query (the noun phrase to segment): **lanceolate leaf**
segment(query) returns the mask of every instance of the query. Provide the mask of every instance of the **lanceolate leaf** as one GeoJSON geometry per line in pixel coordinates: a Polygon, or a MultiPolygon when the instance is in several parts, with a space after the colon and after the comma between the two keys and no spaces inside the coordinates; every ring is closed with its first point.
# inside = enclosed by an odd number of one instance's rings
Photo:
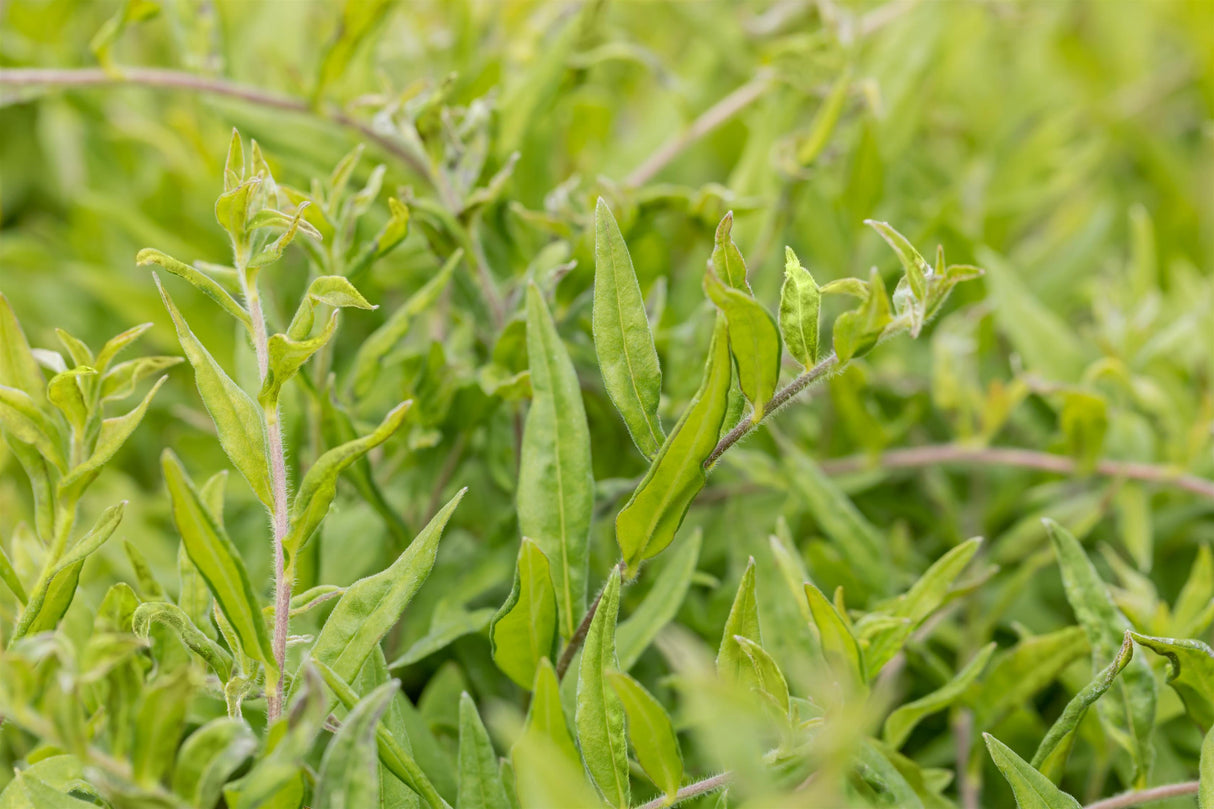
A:
{"type": "Polygon", "coordinates": [[[819,321],[821,297],[817,283],[790,248],[786,248],[785,280],[781,290],[779,314],[779,325],[784,344],[793,358],[808,370],[818,361],[819,336],[819,321]]]}
{"type": "Polygon", "coordinates": [[[901,747],[917,724],[925,717],[950,706],[965,693],[970,686],[982,673],[996,648],[996,643],[991,643],[981,649],[955,677],[939,689],[916,700],[902,705],[887,717],[884,728],[884,741],[895,748],[901,747]]]}
{"type": "Polygon", "coordinates": [[[559,753],[568,763],[581,767],[581,760],[568,727],[561,701],[560,684],[552,663],[545,658],[539,664],[532,690],[532,697],[525,724],[524,734],[538,734],[548,741],[553,749],[559,753]]]}
{"type": "Polygon", "coordinates": [[[693,499],[705,485],[706,475],[703,464],[716,446],[727,403],[731,369],[724,319],[718,317],[700,390],[674,428],[633,495],[617,516],[616,534],[630,577],[635,575],[641,562],[656,555],[669,545],[682,522],[693,499]]]}
{"type": "Polygon", "coordinates": [[[302,337],[297,339],[284,334],[273,334],[268,341],[268,354],[267,373],[258,397],[259,403],[265,408],[271,410],[277,406],[282,387],[290,380],[314,353],[322,348],[331,338],[337,329],[338,313],[333,311],[323,329],[314,337],[302,337]]]}
{"type": "Polygon", "coordinates": [[[523,535],[532,538],[550,561],[555,586],[561,635],[570,638],[585,608],[589,532],[594,503],[594,483],[591,469],[590,436],[576,372],[538,289],[533,283],[527,290],[527,345],[533,393],[533,400],[524,426],[517,493],[519,526],[523,535]]]}
{"type": "Polygon", "coordinates": [[[517,562],[513,588],[507,600],[494,616],[490,625],[490,636],[493,657],[499,668],[520,686],[528,689],[532,686],[540,660],[546,659],[551,655],[556,639],[556,599],[547,558],[534,542],[524,537],[521,544],[517,562]]]}
{"type": "Polygon", "coordinates": [[[1042,739],[1030,764],[1049,778],[1057,781],[1061,776],[1076,736],[1076,732],[1089,707],[1108,691],[1117,677],[1133,657],[1133,639],[1127,635],[1117,655],[1112,662],[1070,700],[1062,713],[1042,739]]]}
{"type": "Polygon", "coordinates": [[[0,384],[22,391],[39,403],[44,400],[46,382],[17,319],[6,297],[0,292],[0,384]]]}
{"type": "Polygon", "coordinates": [[[751,558],[743,575],[724,628],[716,662],[718,674],[730,682],[739,682],[744,674],[750,667],[748,659],[736,640],[738,636],[761,642],[755,586],[755,561],[751,558]]]}
{"type": "Polygon", "coordinates": [[[1170,664],[1170,669],[1167,682],[1182,699],[1190,717],[1204,730],[1214,727],[1214,649],[1198,640],[1151,637],[1132,632],[1130,636],[1139,644],[1167,658],[1170,664]]]}
{"type": "Polygon", "coordinates": [[[773,706],[777,715],[781,717],[787,716],[790,706],[790,696],[787,682],[777,663],[763,647],[750,638],[736,634],[733,639],[745,662],[738,676],[737,682],[748,687],[765,699],[773,706]]]}
{"type": "Polygon", "coordinates": [[[620,671],[629,671],[663,627],[675,618],[687,594],[697,567],[703,535],[701,528],[696,528],[670,555],[642,601],[617,628],[616,640],[620,671]]]}
{"type": "Polygon", "coordinates": [[[757,422],[763,417],[765,406],[774,394],[778,383],[780,368],[780,334],[776,323],[769,313],[748,292],[727,286],[710,268],[704,276],[703,284],[708,297],[725,316],[731,352],[737,365],[740,387],[753,409],[752,419],[757,422]]]}
{"type": "Polygon", "coordinates": [[[276,668],[268,629],[261,613],[254,590],[238,550],[204,504],[177,457],[168,449],[162,454],[162,466],[172,505],[173,517],[189,557],[206,582],[219,607],[236,632],[245,653],[259,660],[271,671],[276,668]]]}
{"type": "Polygon", "coordinates": [[[732,240],[731,235],[733,220],[733,212],[729,211],[720,221],[714,235],[714,248],[710,261],[710,267],[715,276],[728,287],[750,294],[750,288],[747,278],[747,268],[739,250],[732,240]]]}
{"type": "Polygon", "coordinates": [[[376,729],[391,700],[399,690],[399,682],[394,680],[383,684],[367,695],[346,715],[339,730],[329,744],[322,759],[314,799],[315,806],[331,809],[361,809],[374,806],[378,802],[379,790],[376,756],[376,729]]]}
{"type": "Polygon", "coordinates": [[[907,618],[913,628],[920,624],[941,606],[954,582],[972,559],[982,544],[982,538],[974,537],[956,546],[934,562],[906,593],[898,598],[892,610],[894,615],[907,618]]]}
{"type": "Polygon", "coordinates": [[[462,490],[439,511],[393,564],[381,572],[358,581],[348,587],[322,627],[311,651],[311,658],[332,668],[337,675],[348,682],[354,678],[373,649],[399,619],[403,611],[427,577],[433,565],[442,531],[466,490],[462,490]]]}
{"type": "Polygon", "coordinates": [[[1011,786],[1019,809],[1081,809],[1079,802],[1059,789],[1047,778],[1031,766],[1005,745],[988,733],[983,733],[991,757],[1000,771],[1011,786]]]}
{"type": "Polygon", "coordinates": [[[59,429],[54,421],[39,408],[35,399],[18,389],[0,385],[0,427],[13,438],[36,449],[39,455],[61,471],[66,471],[66,458],[59,429]]]}
{"type": "Polygon", "coordinates": [[[502,782],[497,758],[490,739],[471,696],[465,692],[460,696],[459,711],[459,785],[455,809],[509,809],[510,805],[502,782]]]}
{"type": "Polygon", "coordinates": [[[138,406],[122,416],[109,418],[102,421],[97,440],[92,452],[86,460],[71,469],[60,483],[60,491],[66,491],[71,487],[89,483],[98,471],[111,459],[130,437],[141,422],[148,409],[153,398],[168,377],[160,377],[138,406]]]}
{"type": "Polygon", "coordinates": [[[219,284],[201,271],[161,252],[150,248],[145,248],[136,255],[136,263],[140,266],[156,264],[187,281],[218,304],[225,311],[251,331],[252,323],[248,314],[240,304],[219,284]]]}
{"type": "Polygon", "coordinates": [[[230,378],[196,338],[164,289],[156,278],[165,305],[173,319],[180,342],[187,359],[194,368],[196,384],[205,405],[215,424],[221,446],[252,488],[256,496],[268,507],[272,507],[273,500],[267,459],[268,455],[262,411],[253,399],[230,378]]]}
{"type": "Polygon", "coordinates": [[[578,737],[587,771],[609,805],[622,809],[629,806],[630,789],[625,734],[625,715],[620,699],[608,685],[607,672],[617,669],[614,638],[618,613],[621,578],[618,568],[614,568],[606,584],[584,643],[578,677],[576,723],[578,737]]]}
{"type": "Polygon", "coordinates": [[[284,541],[284,549],[291,559],[304,546],[326,515],[336,494],[337,479],[343,471],[375,447],[381,444],[396,432],[404,422],[411,404],[407,401],[395,407],[372,433],[329,450],[319,457],[304,476],[292,504],[290,530],[284,541]]]}
{"type": "Polygon", "coordinates": [[[622,703],[627,718],[628,736],[639,763],[652,782],[672,801],[680,786],[683,774],[683,760],[672,721],[659,702],[638,682],[626,674],[608,671],[608,681],[622,703]]]}
{"type": "Polygon", "coordinates": [[[544,658],[539,666],[523,731],[511,750],[511,760],[515,774],[517,791],[521,806],[538,809],[596,809],[601,806],[601,799],[587,783],[581,758],[568,729],[561,703],[560,686],[551,662],[544,658]]]}
{"type": "Polygon", "coordinates": [[[864,682],[866,677],[864,660],[860,647],[851,631],[832,603],[811,583],[806,583],[804,587],[812,618],[817,630],[825,662],[838,681],[845,687],[853,687],[864,682]]]}
{"type": "MultiPolygon", "coordinates": [[[[1094,666],[1100,666],[1116,658],[1130,624],[1114,604],[1107,588],[1075,537],[1057,523],[1046,519],[1045,524],[1058,558],[1067,598],[1091,644],[1094,666]]],[[[1140,656],[1131,660],[1121,675],[1112,685],[1113,699],[1099,701],[1097,708],[1106,729],[1115,740],[1130,753],[1135,765],[1137,786],[1143,786],[1153,757],[1150,739],[1155,718],[1156,698],[1156,682],[1147,660],[1140,656]]]]}
{"type": "Polygon", "coordinates": [[[47,386],[47,395],[52,404],[61,412],[75,431],[83,432],[89,414],[89,408],[82,393],[79,378],[94,376],[98,373],[96,369],[89,366],[78,366],[75,368],[59,373],[52,377],[47,386]]]}
{"type": "Polygon", "coordinates": [[[192,806],[210,809],[219,801],[223,786],[237,769],[257,750],[258,742],[252,730],[242,719],[222,717],[210,721],[191,734],[182,745],[178,753],[171,783],[174,792],[184,798],[192,806]]]}
{"type": "Polygon", "coordinates": [[[646,457],[651,458],[659,451],[665,438],[658,414],[662,375],[645,306],[629,252],[615,219],[605,201],[600,197],[596,208],[595,277],[593,303],[593,332],[596,353],[607,393],[621,415],[636,445],[646,457]]]}

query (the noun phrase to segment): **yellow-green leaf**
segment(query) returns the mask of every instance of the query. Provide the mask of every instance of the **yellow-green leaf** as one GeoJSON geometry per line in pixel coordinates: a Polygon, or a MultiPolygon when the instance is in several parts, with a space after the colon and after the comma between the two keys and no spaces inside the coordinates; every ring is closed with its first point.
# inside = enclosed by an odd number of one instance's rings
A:
{"type": "Polygon", "coordinates": [[[529,689],[533,684],[540,661],[551,656],[555,644],[557,619],[555,591],[552,583],[548,559],[534,542],[524,537],[520,546],[512,591],[506,601],[494,616],[490,625],[490,638],[493,657],[499,668],[521,687],[529,689]]]}
{"type": "Polygon", "coordinates": [[[617,669],[614,638],[618,614],[621,578],[618,568],[613,568],[600,599],[584,643],[578,677],[575,721],[582,754],[589,775],[609,805],[623,809],[629,806],[630,788],[625,732],[625,716],[621,700],[608,685],[607,672],[617,669]]]}
{"type": "Polygon", "coordinates": [[[607,674],[609,683],[620,700],[627,718],[628,736],[639,763],[648,777],[666,796],[668,801],[673,801],[683,778],[683,762],[673,722],[658,701],[638,682],[626,674],[612,671],[607,674]]]}
{"type": "Polygon", "coordinates": [[[789,246],[786,250],[785,280],[782,286],[779,311],[779,325],[784,344],[792,356],[807,370],[817,363],[819,355],[819,324],[821,301],[821,294],[815,280],[789,246]]]}
{"type": "Polygon", "coordinates": [[[1079,802],[1071,796],[1063,792],[1041,773],[1036,770],[1005,745],[988,733],[983,733],[984,738],[992,759],[1013,790],[1018,809],[1081,809],[1079,802]]]}

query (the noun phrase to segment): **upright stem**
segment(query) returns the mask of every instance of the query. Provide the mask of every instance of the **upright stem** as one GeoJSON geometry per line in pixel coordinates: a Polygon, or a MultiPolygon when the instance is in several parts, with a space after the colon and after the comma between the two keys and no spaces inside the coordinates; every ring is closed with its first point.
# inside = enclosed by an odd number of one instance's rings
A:
{"type": "MultiPolygon", "coordinates": [[[[286,572],[283,544],[289,529],[285,453],[278,407],[276,403],[264,409],[271,476],[273,506],[272,515],[275,585],[273,652],[278,673],[277,681],[267,695],[268,718],[271,722],[282,714],[285,686],[286,649],[289,630],[289,615],[292,584],[286,572]]],[[[242,281],[253,327],[253,339],[260,375],[263,383],[268,373],[268,340],[264,316],[256,286],[242,281]]],[[[242,280],[246,273],[241,272],[242,280]]]]}

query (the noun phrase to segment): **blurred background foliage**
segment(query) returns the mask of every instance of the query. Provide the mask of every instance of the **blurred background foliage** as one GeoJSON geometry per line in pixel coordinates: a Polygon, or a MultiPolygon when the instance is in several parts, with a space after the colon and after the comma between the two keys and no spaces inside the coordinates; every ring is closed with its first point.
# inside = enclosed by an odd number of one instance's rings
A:
{"type": "MultiPolygon", "coordinates": [[[[863,218],[888,220],[923,249],[940,242],[952,262],[982,265],[988,275],[961,287],[922,340],[897,339],[789,410],[724,460],[683,529],[704,528],[697,575],[676,621],[713,649],[749,556],[762,582],[777,576],[767,537],[775,531],[792,542],[823,592],[844,585],[849,608],[873,603],[837,527],[815,518],[807,468],[824,468],[889,546],[879,565],[902,590],[945,550],[983,534],[982,575],[927,639],[911,642],[903,688],[908,699],[934,689],[991,638],[1003,645],[1073,624],[1038,517],[1049,514],[1083,538],[1135,624],[1156,626],[1185,581],[1199,548],[1214,539],[1214,497],[1168,484],[1173,475],[1214,476],[1214,5],[1204,0],[1138,2],[556,2],[443,0],[308,2],[6,0],[0,3],[0,66],[82,69],[58,86],[0,85],[0,281],[34,346],[53,347],[58,326],[95,345],[119,330],[151,320],[144,351],[177,354],[171,325],[135,252],[150,245],[188,261],[224,262],[228,247],[212,216],[232,127],[261,144],[279,182],[303,190],[365,141],[350,188],[372,185],[345,243],[368,240],[388,221],[390,196],[410,207],[410,236],[357,280],[378,311],[348,314],[330,362],[350,418],[366,426],[402,397],[417,400],[409,427],[373,456],[380,508],[346,485],[304,572],[305,581],[344,584],[383,566],[456,488],[469,485],[429,583],[390,642],[388,656],[410,653],[398,673],[440,739],[453,740],[459,689],[505,704],[523,704],[489,659],[485,611],[506,597],[518,541],[513,504],[519,426],[527,403],[520,293],[527,279],[555,292],[557,321],[582,376],[599,491],[590,586],[599,586],[615,558],[611,518],[643,468],[602,389],[590,337],[594,199],[604,195],[619,218],[648,301],[666,378],[662,413],[676,415],[697,386],[712,320],[699,285],[717,221],[730,209],[758,299],[775,309],[788,244],[821,283],[878,267],[892,280],[899,267],[863,218]],[[451,280],[359,387],[349,380],[362,341],[437,273],[457,247],[464,251],[451,280]],[[980,462],[957,466],[902,456],[910,470],[880,461],[882,451],[931,447],[1019,447],[1071,457],[1077,475],[980,462]],[[188,71],[186,87],[154,87],[134,67],[188,71]],[[1108,473],[1107,459],[1152,464],[1154,482],[1108,473]]],[[[177,556],[156,456],[169,445],[197,471],[227,468],[187,374],[179,369],[84,508],[131,499],[121,531],[169,581],[177,556]]],[[[1026,755],[1091,669],[1078,658],[1034,692],[983,727],[1026,755]]],[[[1064,785],[1082,799],[1122,785],[1116,750],[1089,720],[1064,785]]],[[[203,339],[251,380],[252,352],[196,292],[180,285],[172,292],[203,339]]],[[[340,238],[325,257],[294,250],[268,280],[270,317],[283,323],[318,260],[349,268],[340,238]]],[[[1186,777],[1201,739],[1174,705],[1162,708],[1155,781],[1186,777]]],[[[269,582],[269,548],[260,546],[262,510],[241,486],[230,485],[228,525],[258,581],[269,582]]],[[[116,542],[85,570],[86,592],[67,618],[82,633],[108,583],[133,576],[116,542]]],[[[928,768],[959,763],[947,716],[925,720],[903,749],[928,768]]],[[[320,406],[298,385],[287,422],[302,464],[323,450],[320,406]]],[[[0,537],[31,517],[25,479],[0,447],[0,537]]],[[[1006,805],[1012,798],[981,755],[969,778],[989,781],[983,805],[1006,805]]],[[[693,770],[712,771],[728,744],[706,741],[689,752],[693,770]]],[[[652,649],[636,669],[657,684],[669,665],[652,649]]],[[[624,592],[625,617],[656,576],[624,592]]],[[[788,671],[794,651],[775,650],[788,671]]],[[[975,691],[971,708],[995,697],[975,691]]]]}

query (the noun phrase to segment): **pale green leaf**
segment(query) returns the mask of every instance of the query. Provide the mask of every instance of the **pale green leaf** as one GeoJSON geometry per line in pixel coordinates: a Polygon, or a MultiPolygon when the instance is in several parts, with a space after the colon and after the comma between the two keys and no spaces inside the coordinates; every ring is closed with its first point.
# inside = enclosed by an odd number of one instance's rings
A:
{"type": "Polygon", "coordinates": [[[470,695],[465,692],[460,696],[459,709],[459,782],[455,809],[509,809],[510,805],[501,778],[497,757],[488,734],[481,720],[475,704],[470,695]]]}
{"type": "Polygon", "coordinates": [[[148,640],[153,623],[158,623],[169,627],[189,649],[193,651],[212,668],[221,681],[225,682],[231,677],[233,664],[231,655],[221,646],[201,630],[181,608],[168,602],[147,602],[139,605],[134,612],[132,630],[138,637],[148,640]]]}
{"type": "Polygon", "coordinates": [[[1204,642],[1188,639],[1175,639],[1152,637],[1131,632],[1131,637],[1139,644],[1168,659],[1170,664],[1167,682],[1181,698],[1190,717],[1203,729],[1214,727],[1214,651],[1204,642]]]}
{"type": "Polygon", "coordinates": [[[506,601],[494,616],[490,625],[490,638],[493,657],[499,668],[521,687],[529,689],[535,680],[535,674],[541,660],[549,658],[555,645],[557,624],[556,597],[551,577],[548,559],[534,542],[524,537],[520,546],[512,591],[506,601]]]}
{"type": "Polygon", "coordinates": [[[711,267],[704,276],[703,285],[708,297],[725,316],[730,349],[736,364],[740,388],[752,406],[752,421],[761,421],[766,405],[774,394],[779,380],[780,364],[780,334],[775,320],[748,292],[728,286],[712,272],[711,267]]]}
{"type": "Polygon", "coordinates": [[[779,328],[785,346],[793,357],[807,370],[817,363],[819,358],[819,324],[821,301],[821,294],[815,280],[789,247],[786,252],[785,280],[782,286],[779,310],[779,328]]]}
{"type": "Polygon", "coordinates": [[[584,642],[578,676],[575,722],[583,758],[590,777],[609,805],[623,809],[629,805],[630,789],[625,734],[625,715],[620,699],[608,685],[607,672],[617,668],[614,637],[618,614],[621,580],[619,569],[614,567],[604,589],[584,642]]]}
{"type": "Polygon", "coordinates": [[[991,643],[984,647],[944,686],[918,699],[900,706],[886,719],[883,732],[885,742],[895,748],[901,747],[917,725],[923,718],[949,707],[961,698],[982,673],[998,645],[991,643]]]}
{"type": "Polygon", "coordinates": [[[716,661],[717,673],[728,682],[739,682],[751,666],[747,657],[736,641],[736,637],[745,637],[761,643],[755,573],[755,559],[750,558],[735,595],[724,629],[716,661]]]}
{"type": "Polygon", "coordinates": [[[983,733],[984,738],[992,759],[1013,790],[1018,809],[1081,809],[1079,802],[1059,789],[1047,778],[1031,766],[1005,745],[988,733],[983,733]]]}
{"type": "Polygon", "coordinates": [[[190,806],[202,809],[213,809],[221,796],[223,786],[230,778],[257,749],[258,741],[250,727],[241,718],[221,717],[209,721],[190,735],[183,743],[178,753],[171,781],[173,791],[184,798],[190,806]]]}
{"type": "Polygon", "coordinates": [[[814,584],[807,582],[804,587],[812,619],[816,628],[825,662],[837,681],[848,687],[853,687],[866,681],[866,670],[863,655],[859,645],[851,630],[834,606],[814,584]]]}
{"type": "Polygon", "coordinates": [[[379,802],[378,768],[375,756],[377,728],[393,697],[399,690],[399,681],[392,680],[378,687],[359,701],[343,720],[340,728],[328,745],[322,759],[313,800],[316,805],[328,809],[366,809],[379,802]]]}
{"type": "Polygon", "coordinates": [[[608,681],[620,700],[627,718],[628,736],[637,759],[645,773],[656,786],[672,801],[680,786],[683,775],[683,759],[672,720],[657,700],[638,682],[626,674],[612,671],[607,673],[608,681]]]}
{"type": "Polygon", "coordinates": [[[620,670],[626,672],[632,668],[664,626],[675,618],[689,590],[696,570],[702,544],[703,530],[697,527],[670,555],[641,602],[617,628],[616,641],[620,670]]]}
{"type": "Polygon", "coordinates": [[[155,264],[182,278],[210,298],[251,332],[252,323],[248,312],[217,282],[200,270],[154,249],[146,248],[137,253],[136,262],[139,266],[155,264]]]}
{"type": "Polygon", "coordinates": [[[0,385],[17,389],[32,397],[36,405],[44,401],[46,382],[24,334],[7,298],[0,292],[0,385]]]}
{"type": "Polygon", "coordinates": [[[72,486],[78,491],[92,481],[103,466],[109,462],[135,431],[145,415],[154,397],[168,377],[160,377],[138,406],[123,415],[104,419],[101,423],[97,439],[89,456],[81,463],[73,467],[60,483],[60,491],[68,491],[72,486]]]}

